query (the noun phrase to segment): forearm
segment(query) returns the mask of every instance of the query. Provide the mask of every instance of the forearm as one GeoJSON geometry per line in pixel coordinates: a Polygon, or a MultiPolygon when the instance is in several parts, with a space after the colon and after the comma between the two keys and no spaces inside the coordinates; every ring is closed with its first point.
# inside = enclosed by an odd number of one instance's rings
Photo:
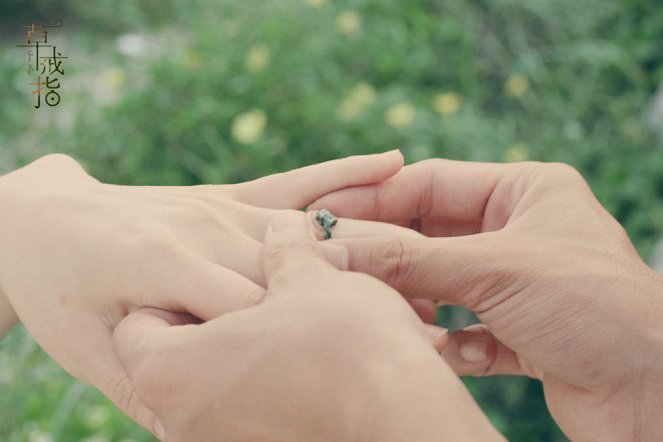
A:
{"type": "Polygon", "coordinates": [[[0,339],[18,322],[18,318],[13,308],[8,299],[1,288],[0,291],[0,339]]]}
{"type": "Polygon", "coordinates": [[[366,427],[367,432],[362,439],[367,440],[398,441],[402,440],[433,441],[445,440],[464,441],[504,441],[503,437],[493,427],[471,396],[460,380],[440,357],[427,348],[422,350],[422,356],[411,353],[408,355],[401,352],[396,372],[387,374],[384,388],[380,389],[382,395],[373,401],[374,411],[378,412],[380,419],[370,419],[374,425],[366,427]]]}

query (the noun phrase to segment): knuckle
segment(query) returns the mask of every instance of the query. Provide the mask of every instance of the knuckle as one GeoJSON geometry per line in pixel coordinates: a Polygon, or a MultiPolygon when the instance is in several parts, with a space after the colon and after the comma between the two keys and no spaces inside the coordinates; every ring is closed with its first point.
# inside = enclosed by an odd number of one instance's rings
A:
{"type": "MultiPolygon", "coordinates": [[[[286,232],[271,242],[270,246],[265,248],[265,257],[270,261],[278,262],[289,261],[291,257],[305,258],[307,256],[322,256],[316,243],[311,238],[303,237],[299,233],[295,234],[289,234],[286,232]]],[[[301,264],[303,260],[297,261],[301,264]]]]}
{"type": "Polygon", "coordinates": [[[523,171],[527,171],[536,174],[540,174],[546,167],[546,165],[551,163],[546,163],[538,161],[533,161],[525,161],[514,163],[508,164],[505,166],[513,167],[519,169],[523,171]]]}
{"type": "Polygon", "coordinates": [[[272,243],[269,247],[265,247],[264,252],[264,259],[269,263],[281,263],[284,258],[288,254],[290,245],[281,241],[272,243]]]}
{"type": "Polygon", "coordinates": [[[268,290],[273,290],[276,288],[291,287],[295,287],[300,288],[302,284],[297,282],[302,278],[297,276],[294,272],[288,271],[281,271],[270,278],[268,286],[268,290]]]}
{"type": "Polygon", "coordinates": [[[88,176],[81,164],[72,157],[68,155],[60,153],[55,153],[44,156],[33,163],[38,166],[43,166],[47,168],[49,172],[56,172],[61,174],[65,173],[77,176],[83,175],[88,176]]]}
{"type": "Polygon", "coordinates": [[[505,167],[511,167],[513,171],[520,176],[528,178],[531,182],[541,178],[549,175],[550,165],[553,163],[547,163],[536,161],[524,161],[522,162],[506,164],[505,167]]]}
{"type": "Polygon", "coordinates": [[[201,184],[190,187],[195,195],[203,200],[216,203],[221,202],[227,199],[231,199],[237,196],[237,190],[241,185],[211,184],[201,184]]]}
{"type": "Polygon", "coordinates": [[[73,166],[78,166],[78,162],[70,156],[65,154],[59,153],[53,153],[44,156],[37,160],[37,163],[41,163],[54,165],[73,166]]]}
{"type": "Polygon", "coordinates": [[[193,191],[191,196],[189,199],[195,202],[198,202],[212,206],[223,206],[225,198],[222,197],[216,194],[213,188],[212,190],[213,185],[200,185],[198,186],[194,186],[191,190],[193,191]]]}
{"type": "Polygon", "coordinates": [[[423,171],[431,171],[436,170],[448,163],[449,160],[444,159],[440,158],[433,158],[429,159],[425,159],[413,164],[408,167],[414,167],[423,171]]]}
{"type": "Polygon", "coordinates": [[[553,180],[562,183],[571,183],[573,184],[584,183],[584,179],[578,171],[577,169],[565,163],[545,163],[545,172],[548,177],[553,180]]]}
{"type": "Polygon", "coordinates": [[[226,224],[226,222],[220,215],[219,202],[211,200],[209,196],[205,197],[187,198],[184,204],[186,212],[186,216],[189,221],[193,220],[196,223],[204,225],[213,225],[226,224]]]}
{"type": "Polygon", "coordinates": [[[128,227],[122,236],[121,240],[128,250],[131,250],[139,256],[146,256],[152,259],[168,256],[172,254],[172,241],[170,241],[166,232],[161,229],[156,228],[150,229],[138,226],[134,228],[128,227]]]}
{"type": "Polygon", "coordinates": [[[275,273],[273,280],[275,282],[286,284],[289,283],[296,273],[288,264],[287,260],[284,258],[287,254],[289,252],[287,244],[281,243],[276,243],[264,248],[263,251],[263,257],[265,265],[270,272],[275,273]]]}
{"type": "Polygon", "coordinates": [[[79,180],[83,177],[86,182],[97,182],[97,180],[91,177],[75,159],[65,154],[57,153],[53,153],[42,157],[33,162],[24,169],[26,174],[39,173],[40,179],[45,179],[42,177],[52,177],[56,176],[61,180],[67,180],[74,178],[79,180]]]}
{"type": "Polygon", "coordinates": [[[134,420],[138,419],[141,409],[139,395],[134,383],[128,376],[123,376],[117,380],[111,388],[111,397],[117,406],[117,407],[134,420]]]}
{"type": "Polygon", "coordinates": [[[567,191],[579,192],[580,195],[588,196],[591,192],[585,180],[577,169],[568,164],[555,162],[551,163],[528,162],[521,165],[524,169],[522,171],[538,189],[546,192],[557,193],[562,190],[567,191]]]}
{"type": "Polygon", "coordinates": [[[254,306],[262,303],[266,295],[265,290],[261,287],[255,287],[245,293],[244,298],[249,306],[254,306]]]}
{"type": "Polygon", "coordinates": [[[395,286],[404,281],[408,280],[412,267],[412,255],[411,248],[406,245],[403,241],[397,238],[391,238],[371,248],[369,259],[371,266],[370,273],[377,276],[391,286],[395,286]]]}

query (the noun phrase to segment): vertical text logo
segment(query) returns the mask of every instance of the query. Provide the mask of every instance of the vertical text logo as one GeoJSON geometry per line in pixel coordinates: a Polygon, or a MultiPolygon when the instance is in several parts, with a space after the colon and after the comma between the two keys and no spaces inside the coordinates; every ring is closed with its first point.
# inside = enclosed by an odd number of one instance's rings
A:
{"type": "Polygon", "coordinates": [[[32,90],[32,95],[36,95],[36,109],[41,108],[42,94],[45,103],[49,106],[57,106],[60,102],[60,78],[65,73],[63,60],[68,58],[58,51],[56,44],[48,44],[53,42],[48,29],[54,30],[63,26],[62,20],[57,20],[50,26],[44,25],[41,18],[37,25],[34,21],[31,25],[23,26],[24,30],[25,43],[15,46],[26,48],[27,62],[25,71],[35,82],[29,84],[36,87],[32,90]]]}

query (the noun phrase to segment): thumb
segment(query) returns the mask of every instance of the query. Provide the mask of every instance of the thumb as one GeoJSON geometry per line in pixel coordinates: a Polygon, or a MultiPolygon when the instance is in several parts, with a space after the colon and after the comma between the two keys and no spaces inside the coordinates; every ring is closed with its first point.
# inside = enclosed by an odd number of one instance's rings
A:
{"type": "Polygon", "coordinates": [[[424,238],[374,237],[331,240],[331,244],[340,245],[346,248],[349,254],[349,270],[367,273],[387,283],[407,297],[440,300],[450,304],[460,305],[477,312],[484,311],[509,295],[518,268],[530,258],[522,257],[524,250],[505,238],[503,232],[490,232],[471,236],[442,238],[424,238]]]}
{"type": "Polygon", "coordinates": [[[157,437],[162,438],[160,431],[160,425],[155,414],[135,393],[135,388],[132,380],[125,370],[123,365],[113,350],[113,344],[109,333],[108,340],[98,347],[92,369],[96,372],[91,376],[80,376],[84,380],[93,385],[114,403],[116,407],[145,429],[154,433],[157,437]]]}
{"type": "Polygon", "coordinates": [[[171,326],[191,323],[195,321],[190,315],[173,313],[151,308],[143,308],[128,315],[117,325],[113,333],[113,349],[117,359],[115,371],[123,374],[116,383],[102,390],[122,411],[139,424],[156,435],[161,440],[165,439],[164,427],[157,416],[159,405],[154,399],[154,392],[162,391],[165,383],[161,378],[164,364],[159,363],[159,355],[170,354],[163,343],[172,342],[176,334],[181,332],[181,328],[171,326]]]}

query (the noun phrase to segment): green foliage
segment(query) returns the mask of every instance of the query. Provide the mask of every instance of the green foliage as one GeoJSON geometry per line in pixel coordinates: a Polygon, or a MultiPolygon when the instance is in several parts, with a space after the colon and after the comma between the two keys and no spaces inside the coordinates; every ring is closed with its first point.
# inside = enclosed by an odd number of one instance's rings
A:
{"type": "MultiPolygon", "coordinates": [[[[663,77],[663,11],[654,0],[445,0],[268,1],[260,2],[217,0],[146,2],[132,0],[88,2],[31,0],[31,10],[61,11],[77,25],[69,42],[87,53],[85,60],[72,58],[73,81],[86,74],[99,75],[96,87],[113,92],[117,98],[106,105],[71,87],[68,99],[74,123],[70,126],[50,124],[25,139],[24,131],[36,128],[28,95],[18,90],[24,82],[14,48],[0,52],[1,154],[22,164],[47,151],[67,151],[84,162],[93,175],[105,181],[129,184],[184,184],[237,182],[327,159],[400,147],[409,161],[438,157],[482,161],[536,160],[569,162],[583,173],[601,201],[624,225],[644,257],[663,230],[663,157],[660,143],[644,124],[643,113],[663,77]],[[118,53],[112,43],[120,32],[134,32],[153,37],[157,47],[136,58],[118,53]]],[[[99,394],[78,387],[37,349],[25,350],[25,336],[18,330],[1,346],[3,398],[0,404],[0,434],[10,434],[10,441],[29,440],[33,428],[57,434],[60,440],[78,440],[87,437],[141,440],[149,438],[117,413],[99,394]],[[89,424],[90,409],[106,417],[102,426],[89,424]]],[[[540,385],[527,379],[468,379],[468,386],[496,425],[512,440],[564,440],[545,410],[540,385]]],[[[25,15],[12,0],[4,24],[25,15]]],[[[444,321],[467,317],[455,309],[444,321]]]]}

